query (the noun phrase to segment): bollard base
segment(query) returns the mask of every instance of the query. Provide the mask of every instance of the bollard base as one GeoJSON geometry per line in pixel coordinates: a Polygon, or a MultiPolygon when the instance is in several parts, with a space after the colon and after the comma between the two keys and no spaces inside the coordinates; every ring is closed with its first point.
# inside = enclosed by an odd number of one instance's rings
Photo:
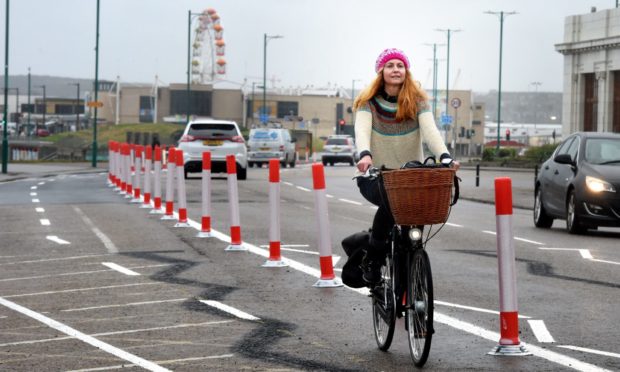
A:
{"type": "Polygon", "coordinates": [[[126,199],[131,199],[134,197],[132,195],[128,194],[127,194],[123,197],[126,199]]]}
{"type": "Polygon", "coordinates": [[[336,278],[332,279],[319,279],[313,286],[313,287],[322,288],[337,287],[341,287],[345,285],[342,282],[339,278],[336,278]]]}
{"type": "Polygon", "coordinates": [[[185,228],[190,227],[190,224],[186,222],[178,222],[173,226],[176,228],[185,228]]]}
{"type": "Polygon", "coordinates": [[[503,356],[527,356],[533,354],[527,350],[522,344],[518,345],[498,345],[489,352],[487,353],[488,355],[503,356]]]}
{"type": "Polygon", "coordinates": [[[130,201],[130,203],[134,204],[141,203],[143,203],[141,202],[143,201],[138,198],[132,198],[130,201]]]}
{"type": "Polygon", "coordinates": [[[198,238],[208,238],[212,237],[212,236],[211,232],[204,231],[200,231],[196,236],[198,238]]]}
{"type": "Polygon", "coordinates": [[[265,263],[260,266],[265,267],[285,267],[289,266],[287,263],[280,259],[278,260],[274,260],[268,259],[265,263]]]}
{"type": "Polygon", "coordinates": [[[145,209],[149,209],[152,207],[148,204],[143,204],[138,208],[145,209]]]}
{"type": "Polygon", "coordinates": [[[172,215],[165,215],[161,217],[161,220],[176,220],[176,218],[172,215]]]}
{"type": "Polygon", "coordinates": [[[153,209],[148,213],[151,214],[164,214],[165,212],[161,209],[153,209]]]}
{"type": "Polygon", "coordinates": [[[246,251],[249,249],[244,246],[245,245],[239,244],[231,244],[224,250],[227,251],[246,251]]]}

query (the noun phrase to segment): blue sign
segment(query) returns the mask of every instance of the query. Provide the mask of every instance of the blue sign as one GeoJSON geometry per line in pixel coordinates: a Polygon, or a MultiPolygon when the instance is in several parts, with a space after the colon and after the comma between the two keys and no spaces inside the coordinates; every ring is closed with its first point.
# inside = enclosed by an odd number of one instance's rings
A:
{"type": "Polygon", "coordinates": [[[268,122],[269,116],[268,114],[260,114],[260,120],[263,124],[264,123],[268,122]]]}
{"type": "Polygon", "coordinates": [[[446,125],[452,124],[453,118],[451,115],[442,115],[441,118],[441,124],[446,125]]]}

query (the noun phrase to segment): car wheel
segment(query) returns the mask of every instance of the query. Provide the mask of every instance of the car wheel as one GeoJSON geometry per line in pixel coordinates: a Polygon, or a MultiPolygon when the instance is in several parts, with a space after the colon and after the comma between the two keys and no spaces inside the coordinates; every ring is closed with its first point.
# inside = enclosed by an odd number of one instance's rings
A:
{"type": "Polygon", "coordinates": [[[281,168],[286,168],[287,160],[288,159],[286,156],[284,160],[280,162],[281,168]]]}
{"type": "Polygon", "coordinates": [[[248,167],[250,168],[254,167],[255,163],[253,162],[248,162],[248,167]]]}
{"type": "Polygon", "coordinates": [[[247,168],[243,168],[239,166],[237,166],[237,179],[240,180],[246,180],[247,178],[247,168]]]}
{"type": "Polygon", "coordinates": [[[186,170],[184,170],[184,179],[188,179],[188,171],[186,170]]]}
{"type": "Polygon", "coordinates": [[[351,158],[349,162],[350,165],[353,166],[355,165],[355,162],[354,158],[351,158]]]}
{"type": "Polygon", "coordinates": [[[576,214],[576,201],[575,192],[576,191],[572,190],[569,195],[567,206],[567,212],[566,227],[568,232],[572,234],[580,234],[585,232],[586,228],[580,223],[576,214]]]}
{"type": "Polygon", "coordinates": [[[327,166],[328,162],[326,161],[322,161],[322,164],[325,166],[327,166]]]}
{"type": "Polygon", "coordinates": [[[536,227],[543,228],[548,228],[552,226],[553,222],[553,218],[549,217],[544,208],[542,201],[542,192],[540,187],[536,190],[535,199],[535,203],[533,215],[534,219],[534,223],[536,227]]]}
{"type": "Polygon", "coordinates": [[[329,162],[330,166],[334,166],[334,162],[329,162]]]}
{"type": "Polygon", "coordinates": [[[297,158],[296,153],[293,157],[293,159],[291,163],[289,165],[290,168],[294,168],[296,164],[297,158]]]}

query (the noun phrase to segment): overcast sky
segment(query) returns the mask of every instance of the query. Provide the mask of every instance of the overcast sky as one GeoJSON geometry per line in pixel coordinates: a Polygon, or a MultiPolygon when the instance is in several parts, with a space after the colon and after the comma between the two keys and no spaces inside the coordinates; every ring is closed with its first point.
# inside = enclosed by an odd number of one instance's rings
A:
{"type": "MultiPolygon", "coordinates": [[[[555,51],[554,45],[563,41],[565,16],[588,13],[593,5],[600,10],[616,6],[614,0],[395,0],[391,1],[343,0],[101,0],[99,78],[113,80],[120,76],[121,81],[151,83],[156,74],[164,84],[185,82],[187,58],[187,11],[197,12],[213,7],[220,16],[226,44],[227,79],[236,83],[261,81],[263,72],[263,33],[285,37],[268,43],[267,75],[280,87],[340,85],[350,89],[354,78],[357,89],[371,81],[376,57],[386,47],[402,48],[411,59],[413,75],[427,87],[431,87],[432,49],[424,43],[446,43],[445,33],[434,31],[439,28],[462,29],[452,36],[450,48],[450,88],[487,92],[498,87],[499,34],[500,26],[499,17],[482,13],[486,11],[515,11],[520,14],[508,16],[504,21],[503,91],[534,91],[533,82],[540,82],[539,91],[562,91],[563,57],[555,51]]],[[[29,66],[33,74],[95,79],[95,60],[96,0],[12,0],[10,4],[10,75],[25,75],[29,66]]],[[[446,87],[446,47],[439,50],[439,88],[446,87]]],[[[4,62],[5,18],[5,1],[0,6],[2,58],[4,62]]]]}

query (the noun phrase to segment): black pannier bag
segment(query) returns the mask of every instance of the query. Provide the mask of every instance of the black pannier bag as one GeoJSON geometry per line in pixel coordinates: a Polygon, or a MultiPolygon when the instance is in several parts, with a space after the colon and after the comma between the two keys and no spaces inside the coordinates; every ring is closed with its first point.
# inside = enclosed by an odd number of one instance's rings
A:
{"type": "Polygon", "coordinates": [[[355,233],[345,238],[341,243],[344,250],[348,257],[347,261],[343,267],[341,277],[344,284],[352,288],[361,288],[367,286],[366,282],[362,279],[363,272],[360,266],[362,264],[362,260],[369,245],[370,232],[366,231],[355,233]]]}

